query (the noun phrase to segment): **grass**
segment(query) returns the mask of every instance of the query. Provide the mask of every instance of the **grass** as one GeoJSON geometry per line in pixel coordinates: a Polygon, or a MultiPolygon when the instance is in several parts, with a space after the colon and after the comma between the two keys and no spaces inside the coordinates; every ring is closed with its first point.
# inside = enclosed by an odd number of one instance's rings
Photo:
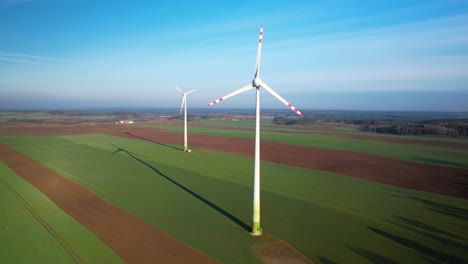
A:
{"type": "MultiPolygon", "coordinates": [[[[259,246],[262,242],[248,234],[245,228],[251,224],[252,174],[253,160],[242,156],[196,149],[190,154],[178,150],[179,146],[160,145],[149,142],[102,135],[82,135],[54,137],[19,136],[4,136],[0,139],[46,166],[83,185],[103,198],[162,229],[188,244],[203,251],[224,263],[253,263],[257,262],[250,249],[259,246]]],[[[392,187],[338,175],[276,164],[262,162],[262,221],[264,230],[287,241],[317,263],[466,263],[468,246],[468,201],[460,199],[392,187]]]]}
{"type": "Polygon", "coordinates": [[[7,167],[4,163],[0,161],[0,230],[0,257],[3,263],[125,263],[118,256],[91,232],[59,208],[43,194],[7,167]]]}
{"type": "MultiPolygon", "coordinates": [[[[358,152],[381,157],[413,162],[461,168],[468,168],[468,149],[457,149],[446,147],[427,146],[423,145],[395,143],[366,139],[353,139],[323,134],[286,134],[268,131],[264,131],[260,133],[262,140],[294,145],[346,151],[358,152]]],[[[219,129],[200,127],[189,127],[189,134],[198,134],[253,139],[255,135],[253,131],[243,131],[224,129],[219,129]]],[[[145,125],[144,126],[154,127],[168,129],[168,132],[179,133],[183,133],[183,127],[170,125],[145,125]]],[[[460,142],[467,142],[467,140],[460,140],[460,142]]]]}
{"type": "Polygon", "coordinates": [[[346,127],[334,127],[333,129],[345,131],[357,132],[361,132],[363,131],[362,128],[346,127]]]}

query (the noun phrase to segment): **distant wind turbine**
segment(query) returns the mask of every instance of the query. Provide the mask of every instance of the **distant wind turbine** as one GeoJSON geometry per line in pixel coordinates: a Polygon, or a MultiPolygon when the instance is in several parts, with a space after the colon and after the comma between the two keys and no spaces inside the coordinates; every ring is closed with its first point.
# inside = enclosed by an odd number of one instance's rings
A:
{"type": "Polygon", "coordinates": [[[304,116],[301,112],[279,95],[260,79],[260,69],[261,53],[263,33],[263,23],[260,28],[255,72],[253,81],[245,86],[233,92],[210,103],[206,106],[210,106],[236,95],[256,87],[256,112],[255,147],[254,170],[254,184],[253,207],[253,225],[251,235],[258,236],[262,234],[262,229],[260,223],[260,87],[263,87],[267,91],[302,117],[304,116]]]}
{"type": "Polygon", "coordinates": [[[187,92],[183,92],[177,85],[172,82],[170,83],[181,93],[183,98],[180,110],[180,114],[182,114],[183,109],[184,111],[184,151],[187,152],[192,152],[190,151],[192,150],[188,149],[187,136],[187,98],[186,100],[187,95],[200,89],[202,88],[197,88],[187,92]]]}

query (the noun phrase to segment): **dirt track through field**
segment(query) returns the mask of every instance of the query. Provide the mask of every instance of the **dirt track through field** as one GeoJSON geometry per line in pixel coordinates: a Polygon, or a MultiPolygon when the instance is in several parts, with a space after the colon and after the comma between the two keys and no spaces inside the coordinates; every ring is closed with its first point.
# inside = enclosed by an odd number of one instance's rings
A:
{"type": "Polygon", "coordinates": [[[95,234],[127,263],[218,263],[208,256],[190,247],[164,232],[104,200],[80,185],[39,164],[27,156],[16,151],[6,144],[0,142],[0,159],[10,168],[45,194],[64,211],[78,221],[95,234]]]}
{"type": "MultiPolygon", "coordinates": [[[[291,145],[262,141],[261,145],[262,153],[262,160],[287,165],[329,172],[359,178],[389,185],[468,199],[468,193],[465,188],[468,184],[468,170],[464,169],[410,162],[379,157],[361,153],[291,145]]],[[[20,127],[4,127],[0,128],[0,134],[68,135],[100,133],[135,139],[145,140],[161,144],[183,145],[183,137],[179,134],[166,132],[162,129],[123,125],[77,125],[75,126],[42,126],[20,127]]],[[[189,146],[226,152],[253,157],[254,149],[253,139],[229,138],[219,136],[197,135],[189,135],[189,146]]]]}

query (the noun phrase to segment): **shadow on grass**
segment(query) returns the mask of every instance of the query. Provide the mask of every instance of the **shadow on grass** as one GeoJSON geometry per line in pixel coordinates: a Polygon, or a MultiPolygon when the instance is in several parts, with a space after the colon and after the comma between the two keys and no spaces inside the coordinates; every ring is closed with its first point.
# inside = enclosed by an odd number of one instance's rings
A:
{"type": "Polygon", "coordinates": [[[408,198],[418,201],[422,203],[428,207],[428,209],[444,215],[455,217],[464,220],[468,220],[468,210],[461,208],[444,204],[416,197],[410,196],[408,198]]]}
{"type": "Polygon", "coordinates": [[[372,231],[397,243],[404,246],[412,249],[432,258],[444,263],[461,264],[466,263],[465,261],[455,256],[452,256],[436,250],[432,248],[427,247],[417,242],[411,240],[379,229],[372,227],[366,227],[372,231]]]}
{"type": "Polygon", "coordinates": [[[319,256],[318,257],[319,263],[324,264],[337,264],[337,263],[323,257],[319,256]]]}
{"type": "Polygon", "coordinates": [[[439,229],[433,226],[414,220],[403,217],[395,216],[393,216],[402,222],[408,225],[409,225],[423,229],[427,231],[434,232],[446,235],[451,237],[456,238],[462,239],[461,237],[454,235],[445,231],[439,229]]]}
{"type": "Polygon", "coordinates": [[[129,132],[126,132],[125,134],[131,137],[132,137],[142,140],[150,142],[166,147],[182,151],[184,150],[181,148],[180,148],[165,144],[155,141],[138,136],[133,134],[129,132]]]}
{"type": "Polygon", "coordinates": [[[212,208],[231,220],[242,228],[247,231],[251,231],[251,227],[236,217],[231,214],[220,207],[201,196],[168,176],[163,173],[156,168],[146,162],[135,156],[135,154],[111,144],[118,149],[111,154],[114,154],[120,152],[124,152],[137,161],[148,167],[162,177],[186,192],[199,200],[212,208]]]}
{"type": "Polygon", "coordinates": [[[386,222],[387,222],[399,227],[423,236],[425,236],[434,240],[441,243],[454,247],[460,248],[465,250],[468,251],[468,247],[457,242],[449,239],[447,239],[438,235],[420,230],[395,222],[386,220],[386,222]]]}
{"type": "Polygon", "coordinates": [[[429,158],[421,157],[414,157],[415,160],[432,163],[440,165],[451,166],[455,167],[468,168],[468,166],[467,165],[463,163],[453,162],[442,160],[429,158]]]}
{"type": "Polygon", "coordinates": [[[365,258],[371,262],[373,263],[380,264],[397,264],[397,262],[396,262],[391,259],[386,257],[369,251],[361,248],[355,248],[349,247],[352,251],[365,258]]]}

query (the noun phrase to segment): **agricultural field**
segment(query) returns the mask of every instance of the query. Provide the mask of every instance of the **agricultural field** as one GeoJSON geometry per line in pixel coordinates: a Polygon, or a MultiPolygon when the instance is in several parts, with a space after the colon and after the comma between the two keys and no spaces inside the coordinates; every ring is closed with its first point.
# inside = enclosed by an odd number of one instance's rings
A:
{"type": "Polygon", "coordinates": [[[3,263],[114,263],[126,263],[97,237],[78,222],[64,212],[43,194],[7,167],[4,163],[0,161],[0,193],[1,201],[0,212],[1,218],[0,223],[1,227],[0,238],[0,254],[3,263]]]}
{"type": "MultiPolygon", "coordinates": [[[[468,168],[468,161],[466,158],[468,154],[468,140],[464,139],[441,137],[409,136],[400,136],[358,132],[359,130],[352,132],[348,132],[353,128],[336,128],[324,130],[317,130],[317,128],[312,126],[308,130],[282,127],[276,127],[269,121],[264,121],[261,136],[261,140],[286,144],[337,150],[357,152],[388,158],[438,165],[442,164],[462,168],[468,168]],[[406,139],[414,141],[420,140],[419,144],[408,145],[406,139]],[[398,139],[403,140],[397,143],[386,141],[385,139],[398,139]],[[366,138],[362,138],[363,135],[369,136],[366,138]],[[460,146],[453,149],[454,145],[460,146]],[[434,141],[440,144],[433,144],[434,141]]],[[[214,121],[194,122],[196,126],[190,128],[190,134],[210,135],[240,138],[254,138],[254,125],[253,121],[248,120],[244,121],[231,121],[232,124],[225,126],[226,121],[214,121]],[[244,129],[242,130],[232,130],[227,128],[244,129]]],[[[170,132],[177,133],[183,133],[183,126],[171,125],[134,124],[137,126],[145,126],[166,129],[170,132]]]]}
{"type": "Polygon", "coordinates": [[[43,112],[0,112],[0,122],[6,122],[12,119],[42,119],[50,117],[45,113],[43,112]]]}
{"type": "Polygon", "coordinates": [[[120,117],[122,115],[107,113],[94,113],[83,111],[51,111],[47,112],[41,111],[22,111],[18,112],[12,111],[8,112],[4,111],[0,111],[0,123],[9,122],[36,123],[62,123],[66,124],[71,122],[78,123],[83,122],[111,120],[115,119],[120,117]]]}
{"type": "MultiPolygon", "coordinates": [[[[189,123],[189,143],[192,153],[182,152],[182,124],[176,121],[138,123],[134,125],[118,125],[22,126],[0,127],[0,142],[41,166],[88,190],[98,198],[145,222],[187,246],[178,253],[192,250],[221,263],[299,262],[330,263],[468,263],[468,194],[468,140],[445,137],[399,136],[363,132],[355,127],[311,126],[278,127],[270,121],[262,122],[262,222],[264,233],[260,238],[249,235],[252,214],[253,148],[253,121],[231,121],[204,120],[189,123]]],[[[108,257],[107,263],[132,262],[131,258],[93,229],[93,223],[81,223],[79,212],[75,215],[48,200],[48,190],[26,182],[5,155],[0,153],[5,163],[0,163],[2,196],[6,201],[1,210],[10,216],[0,219],[0,226],[8,228],[13,221],[38,222],[12,192],[12,187],[41,216],[55,229],[85,263],[103,263],[93,258],[97,251],[108,257]],[[72,229],[87,239],[75,239],[72,229]]],[[[41,239],[50,239],[42,226],[27,229],[13,228],[0,238],[0,244],[7,244],[10,237],[23,237],[18,242],[25,248],[34,248],[31,259],[37,254],[47,262],[53,260],[41,239]]],[[[77,263],[72,259],[67,259],[67,251],[56,244],[53,250],[62,252],[60,263],[77,263]]],[[[16,260],[15,252],[2,248],[1,258],[16,260]]],[[[87,208],[86,202],[81,209],[82,214],[96,214],[96,210],[87,208]]]]}

